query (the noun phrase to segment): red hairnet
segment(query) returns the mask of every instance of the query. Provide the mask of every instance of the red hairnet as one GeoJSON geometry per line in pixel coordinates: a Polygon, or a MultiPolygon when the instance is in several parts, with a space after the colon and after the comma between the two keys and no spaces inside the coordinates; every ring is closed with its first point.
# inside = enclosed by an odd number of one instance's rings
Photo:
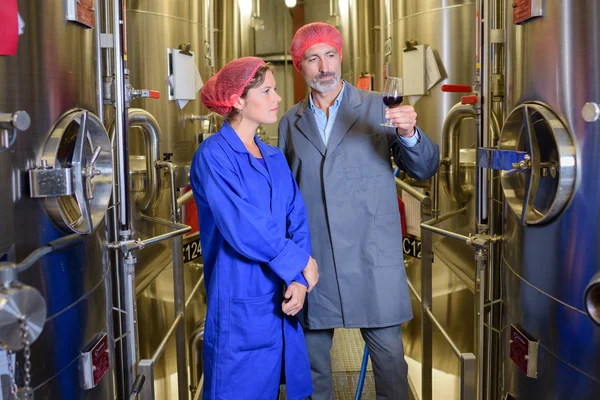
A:
{"type": "Polygon", "coordinates": [[[206,82],[201,91],[201,102],[209,109],[221,115],[227,114],[231,112],[234,104],[242,94],[245,88],[252,79],[258,70],[265,62],[259,58],[255,57],[242,57],[228,63],[206,82]]]}
{"type": "Polygon", "coordinates": [[[318,43],[326,43],[336,48],[336,49],[342,58],[342,52],[343,40],[339,31],[334,27],[326,23],[316,22],[302,26],[295,34],[292,40],[290,51],[291,57],[296,70],[300,71],[300,65],[304,52],[309,48],[318,43]]]}

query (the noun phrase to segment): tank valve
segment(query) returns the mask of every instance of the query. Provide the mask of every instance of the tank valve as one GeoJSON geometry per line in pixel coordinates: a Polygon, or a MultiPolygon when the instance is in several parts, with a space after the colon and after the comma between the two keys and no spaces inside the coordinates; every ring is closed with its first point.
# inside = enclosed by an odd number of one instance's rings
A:
{"type": "Polygon", "coordinates": [[[139,98],[143,98],[160,99],[160,92],[155,90],[139,89],[134,89],[131,85],[127,85],[128,99],[128,101],[139,98]]]}
{"type": "Polygon", "coordinates": [[[463,96],[462,95],[461,102],[464,105],[474,105],[478,103],[479,99],[478,94],[474,92],[473,88],[469,85],[459,84],[444,84],[441,88],[442,92],[457,93],[473,93],[469,95],[463,96]]]}
{"type": "Polygon", "coordinates": [[[16,138],[16,130],[25,131],[30,127],[31,121],[29,114],[25,111],[17,111],[13,113],[0,113],[0,151],[6,150],[12,146],[16,138]]]}
{"type": "Polygon", "coordinates": [[[587,102],[584,106],[582,110],[582,115],[583,119],[587,122],[593,122],[597,121],[600,117],[600,107],[597,103],[591,102],[587,102]]]}
{"type": "Polygon", "coordinates": [[[46,303],[39,291],[32,287],[25,285],[15,280],[10,282],[3,282],[3,286],[0,289],[0,343],[4,347],[12,351],[18,351],[23,349],[26,345],[23,339],[23,332],[28,332],[28,340],[31,344],[38,338],[42,331],[46,318],[46,303]]]}

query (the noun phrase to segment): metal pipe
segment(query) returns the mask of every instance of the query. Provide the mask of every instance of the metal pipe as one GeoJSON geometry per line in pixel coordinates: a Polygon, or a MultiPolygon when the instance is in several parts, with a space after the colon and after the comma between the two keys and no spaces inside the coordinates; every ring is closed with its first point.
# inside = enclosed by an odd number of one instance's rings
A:
{"type": "Polygon", "coordinates": [[[119,184],[121,187],[119,193],[119,219],[121,226],[121,231],[129,232],[131,228],[131,219],[129,205],[129,182],[128,137],[128,128],[127,124],[128,118],[126,107],[125,90],[124,61],[125,54],[123,46],[124,45],[122,36],[123,22],[121,15],[123,8],[122,0],[113,0],[113,28],[114,50],[115,74],[115,88],[114,92],[116,113],[115,118],[117,157],[117,173],[119,177],[119,184]]]}
{"type": "Polygon", "coordinates": [[[100,121],[104,124],[104,110],[103,87],[103,76],[102,53],[101,41],[102,27],[101,0],[96,0],[94,5],[95,9],[94,15],[95,19],[94,37],[95,41],[96,87],[96,113],[100,121]]]}
{"type": "Polygon", "coordinates": [[[432,226],[424,225],[426,224],[421,224],[421,228],[424,230],[435,233],[447,237],[463,242],[468,243],[469,239],[467,236],[462,235],[449,231],[432,226]]]}
{"type": "MultiPolygon", "coordinates": [[[[112,15],[113,9],[111,1],[104,1],[102,9],[103,13],[102,18],[102,31],[107,34],[111,34],[112,30],[110,23],[112,19],[112,15]]],[[[112,76],[114,73],[112,60],[112,56],[111,52],[109,48],[105,48],[103,60],[104,64],[104,72],[106,77],[112,76]]],[[[98,3],[102,0],[97,0],[98,3]]]]}
{"type": "Polygon", "coordinates": [[[182,230],[186,230],[186,232],[192,229],[191,228],[191,227],[182,223],[174,222],[164,219],[157,217],[152,217],[145,214],[140,214],[141,218],[144,220],[165,226],[173,229],[182,230]]]}
{"type": "Polygon", "coordinates": [[[199,383],[200,377],[203,375],[198,373],[199,371],[198,365],[202,365],[202,343],[204,339],[204,321],[200,321],[200,323],[194,331],[191,336],[191,342],[190,346],[191,350],[190,369],[191,372],[190,389],[193,395],[194,395],[198,387],[197,383],[199,383]]]}
{"type": "Polygon", "coordinates": [[[215,58],[215,53],[214,22],[214,14],[215,16],[214,7],[214,0],[209,0],[209,33],[210,55],[210,63],[211,77],[214,72],[216,67],[215,58]]]}
{"type": "Polygon", "coordinates": [[[151,358],[152,364],[156,364],[164,352],[164,351],[169,340],[175,331],[178,326],[183,323],[183,316],[179,314],[176,316],[174,321],[153,354],[151,358]]]}
{"type": "Polygon", "coordinates": [[[202,375],[200,379],[200,381],[196,389],[196,392],[193,398],[193,400],[200,400],[200,398],[202,394],[203,385],[204,379],[204,375],[202,375]]]}
{"type": "Polygon", "coordinates": [[[289,109],[287,100],[289,96],[287,79],[288,77],[288,39],[288,20],[290,13],[289,9],[286,7],[282,7],[283,13],[283,31],[284,39],[283,43],[284,57],[284,77],[283,81],[284,85],[284,97],[285,95],[284,104],[284,109],[289,109]]]}
{"type": "Polygon", "coordinates": [[[262,0],[254,0],[254,16],[255,18],[259,18],[261,17],[261,13],[260,2],[262,0]]]}
{"type": "MultiPolygon", "coordinates": [[[[241,18],[242,18],[241,13],[239,7],[235,3],[233,10],[233,18],[228,20],[233,24],[233,35],[231,45],[234,49],[233,58],[234,59],[244,55],[241,50],[240,36],[242,23],[241,18]]],[[[224,18],[228,19],[226,11],[224,18]]],[[[225,60],[224,64],[232,60],[225,60]]],[[[228,47],[228,44],[224,43],[224,45],[228,47]]]]}
{"type": "MultiPolygon", "coordinates": [[[[174,302],[175,315],[185,321],[185,292],[183,270],[183,239],[181,235],[176,235],[172,241],[172,251],[174,302]]],[[[185,324],[182,323],[177,325],[176,334],[176,347],[178,390],[180,400],[185,400],[189,399],[188,375],[187,362],[187,351],[185,331],[185,324]]],[[[168,168],[170,175],[171,199],[171,216],[173,225],[183,225],[178,223],[180,218],[177,204],[175,182],[173,164],[165,161],[156,163],[157,167],[168,168]]],[[[191,227],[185,225],[185,232],[191,231],[191,227]]]]}
{"type": "Polygon", "coordinates": [[[432,246],[432,233],[424,229],[424,224],[421,224],[422,255],[421,264],[421,318],[422,350],[421,391],[422,393],[421,400],[432,400],[432,369],[433,358],[432,349],[433,345],[432,336],[432,319],[426,316],[427,312],[432,306],[432,257],[433,253],[432,246]]]}
{"type": "Polygon", "coordinates": [[[135,293],[135,267],[136,259],[129,253],[121,257],[121,274],[122,290],[121,294],[123,302],[122,302],[125,320],[124,329],[121,334],[126,335],[123,340],[125,345],[123,347],[124,351],[123,358],[124,370],[120,372],[124,373],[124,385],[122,389],[125,391],[125,395],[131,392],[133,381],[138,373],[136,373],[138,336],[137,329],[137,311],[135,293]]]}
{"type": "MultiPolygon", "coordinates": [[[[126,56],[123,32],[125,32],[125,15],[121,15],[124,10],[123,0],[112,0],[113,16],[112,20],[113,26],[114,74],[115,78],[114,92],[116,149],[117,157],[116,173],[118,177],[117,181],[119,185],[118,195],[119,237],[122,241],[128,240],[131,234],[131,225],[129,185],[128,128],[127,123],[128,119],[125,95],[125,62],[126,56]]],[[[122,395],[124,399],[131,391],[136,372],[137,356],[137,341],[135,291],[135,258],[130,253],[121,255],[120,268],[121,291],[119,294],[123,301],[122,305],[125,316],[125,322],[121,334],[125,335],[123,350],[123,370],[119,372],[123,375],[122,395]]],[[[153,386],[150,381],[148,386],[153,386]]]]}
{"type": "Polygon", "coordinates": [[[407,279],[407,281],[409,289],[413,295],[419,303],[423,303],[422,302],[421,298],[414,286],[410,280],[411,279],[407,279]]]}
{"type": "MultiPolygon", "coordinates": [[[[478,147],[489,147],[489,130],[491,105],[490,80],[490,18],[490,10],[491,0],[483,4],[483,18],[481,27],[483,40],[482,59],[483,67],[481,73],[482,91],[481,89],[480,99],[482,111],[482,116],[480,130],[478,140],[478,147]]],[[[487,225],[488,221],[488,172],[478,168],[478,181],[479,185],[478,208],[478,224],[481,226],[487,225]]]]}
{"type": "MultiPolygon", "coordinates": [[[[496,74],[493,89],[498,93],[492,93],[491,127],[490,131],[489,146],[496,146],[500,135],[500,121],[504,121],[504,104],[506,88],[505,65],[506,34],[505,9],[505,1],[492,0],[494,13],[490,23],[491,28],[503,33],[502,43],[492,44],[493,66],[492,74],[496,74]]],[[[500,338],[492,329],[485,329],[485,345],[487,349],[485,371],[485,398],[494,400],[499,397],[500,389],[503,385],[501,371],[500,351],[501,347],[500,338]]],[[[489,255],[486,272],[487,280],[487,287],[486,300],[491,304],[486,317],[486,325],[492,327],[500,325],[501,315],[494,307],[495,301],[501,297],[500,251],[498,243],[491,243],[489,247],[489,255]]],[[[499,172],[495,170],[489,170],[490,190],[489,203],[489,231],[491,235],[502,235],[501,206],[503,195],[500,185],[499,172]]]]}
{"type": "Polygon", "coordinates": [[[422,223],[421,225],[430,226],[434,226],[455,216],[456,215],[466,212],[466,207],[461,207],[461,208],[454,210],[444,214],[441,216],[435,219],[431,219],[427,221],[422,223]]]}
{"type": "Polygon", "coordinates": [[[172,213],[171,217],[173,222],[179,221],[178,203],[177,200],[175,184],[173,163],[166,161],[162,162],[160,161],[155,163],[156,168],[164,168],[168,169],[171,183],[170,187],[171,197],[171,207],[172,213]]]}
{"type": "Polygon", "coordinates": [[[193,298],[202,285],[204,280],[204,274],[202,274],[199,280],[190,293],[187,300],[186,299],[185,307],[187,308],[191,303],[193,298]]]}
{"type": "Polygon", "coordinates": [[[430,205],[431,199],[426,195],[420,192],[410,185],[396,177],[394,177],[396,185],[404,192],[405,192],[420,202],[428,206],[430,205]]]}
{"type": "Polygon", "coordinates": [[[425,312],[427,316],[440,332],[451,349],[458,359],[461,359],[461,354],[462,354],[460,350],[456,344],[451,338],[447,332],[439,322],[432,312],[430,308],[425,308],[425,312]]]}
{"type": "Polygon", "coordinates": [[[484,340],[485,298],[487,290],[486,289],[487,285],[486,278],[487,254],[485,250],[479,248],[475,254],[477,276],[479,279],[479,288],[477,298],[478,298],[477,317],[478,324],[477,335],[478,384],[478,399],[484,399],[484,378],[485,374],[484,369],[485,362],[484,351],[485,347],[484,340]]]}
{"type": "MultiPolygon", "coordinates": [[[[175,314],[184,320],[185,314],[185,292],[183,272],[183,261],[182,236],[176,236],[173,240],[173,245],[172,249],[173,255],[173,274],[175,314]]],[[[179,400],[187,400],[189,396],[187,360],[187,349],[185,331],[185,323],[177,325],[176,336],[177,369],[178,379],[179,400]]]]}
{"type": "Polygon", "coordinates": [[[160,195],[161,182],[160,175],[156,169],[157,162],[160,162],[160,145],[162,134],[158,123],[152,114],[143,109],[131,108],[128,112],[128,116],[129,128],[137,127],[141,128],[145,139],[146,166],[148,182],[147,189],[143,196],[136,197],[136,204],[140,210],[145,211],[153,208],[156,204],[160,195]]]}
{"type": "MultiPolygon", "coordinates": [[[[119,251],[111,251],[112,273],[113,280],[115,283],[112,293],[113,299],[113,306],[119,313],[123,310],[121,298],[122,288],[121,276],[122,266],[122,259],[119,251]]],[[[115,176],[115,182],[113,186],[113,193],[111,197],[111,203],[107,213],[108,240],[112,243],[119,240],[119,227],[117,207],[115,198],[118,198],[118,187],[117,176],[115,176]]],[[[124,371],[125,352],[124,343],[123,339],[115,339],[115,355],[117,364],[114,364],[117,371],[124,371]]],[[[125,393],[125,374],[119,372],[116,377],[117,381],[117,390],[122,397],[125,393]]],[[[116,322],[116,327],[115,338],[122,338],[125,333],[123,324],[124,320],[120,314],[116,322]]]]}
{"type": "Polygon", "coordinates": [[[470,187],[460,182],[460,161],[459,159],[461,126],[464,120],[477,117],[476,112],[472,105],[464,105],[459,103],[451,108],[443,124],[442,133],[443,142],[442,147],[442,165],[444,165],[443,177],[442,182],[448,196],[455,202],[459,204],[466,204],[472,195],[470,187]]]}
{"type": "Polygon", "coordinates": [[[179,207],[183,206],[186,203],[192,198],[193,198],[193,192],[194,191],[190,190],[178,198],[176,202],[179,207]]]}
{"type": "Polygon", "coordinates": [[[433,206],[431,210],[432,217],[436,220],[439,216],[440,209],[439,206],[439,197],[440,199],[439,190],[439,173],[436,173],[433,178],[433,206]]]}
{"type": "Polygon", "coordinates": [[[186,225],[176,224],[180,226],[183,226],[183,228],[164,234],[156,236],[140,241],[140,242],[144,247],[169,239],[178,237],[190,231],[191,231],[191,227],[186,225]]]}

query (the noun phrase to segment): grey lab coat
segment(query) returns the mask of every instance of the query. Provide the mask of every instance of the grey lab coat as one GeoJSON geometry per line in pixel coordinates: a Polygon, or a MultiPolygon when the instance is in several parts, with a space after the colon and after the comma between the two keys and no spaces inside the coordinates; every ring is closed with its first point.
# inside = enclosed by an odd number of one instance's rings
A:
{"type": "Polygon", "coordinates": [[[400,217],[390,155],[394,157],[396,164],[410,176],[424,181],[435,174],[439,161],[439,148],[421,131],[421,140],[415,147],[407,147],[401,143],[394,129],[383,127],[385,109],[381,94],[357,89],[346,82],[343,97],[327,147],[323,144],[308,98],[296,105],[285,114],[279,125],[279,147],[285,155],[302,193],[308,212],[313,255],[319,266],[320,281],[308,296],[300,321],[309,329],[385,327],[402,323],[413,318],[403,259],[400,217]]]}

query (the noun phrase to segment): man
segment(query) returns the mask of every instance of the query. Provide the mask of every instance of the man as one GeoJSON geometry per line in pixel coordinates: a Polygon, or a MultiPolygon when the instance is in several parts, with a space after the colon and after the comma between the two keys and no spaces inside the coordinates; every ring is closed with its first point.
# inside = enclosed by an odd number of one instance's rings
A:
{"type": "Polygon", "coordinates": [[[307,208],[312,239],[313,256],[319,264],[319,283],[308,296],[302,320],[309,354],[314,391],[312,400],[333,400],[333,392],[330,357],[334,328],[359,328],[368,347],[374,371],[377,399],[398,400],[408,397],[407,365],[404,359],[400,324],[413,318],[403,261],[401,229],[395,184],[390,159],[390,153],[399,167],[416,179],[426,180],[435,174],[439,160],[439,149],[415,125],[417,116],[412,107],[407,106],[385,109],[381,94],[357,89],[349,83],[341,81],[342,37],[334,27],[324,23],[314,23],[303,26],[293,37],[290,53],[295,67],[301,72],[311,89],[309,96],[286,113],[279,124],[279,147],[284,153],[298,183],[307,208]],[[381,127],[387,117],[397,128],[381,127]]]}

